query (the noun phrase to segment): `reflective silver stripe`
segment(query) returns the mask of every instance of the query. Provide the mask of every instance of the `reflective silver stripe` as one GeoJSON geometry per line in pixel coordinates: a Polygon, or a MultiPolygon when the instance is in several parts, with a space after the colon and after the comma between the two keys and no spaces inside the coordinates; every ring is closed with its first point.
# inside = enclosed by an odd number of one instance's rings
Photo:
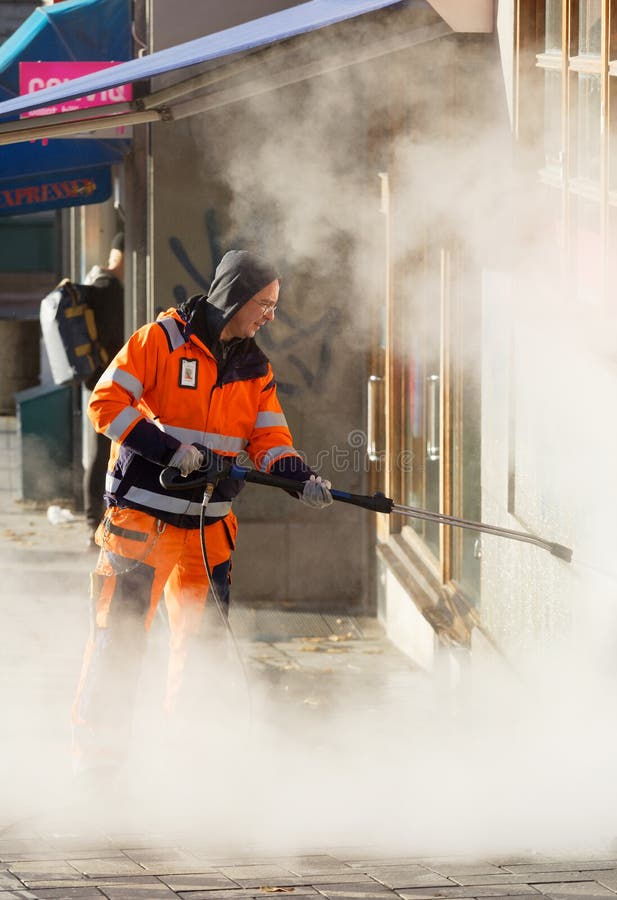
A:
{"type": "Polygon", "coordinates": [[[137,378],[126,371],[115,366],[110,365],[105,371],[99,379],[99,383],[104,382],[112,382],[118,384],[125,389],[138,401],[141,397],[143,393],[143,386],[137,378]]]}
{"type": "Polygon", "coordinates": [[[113,382],[118,384],[129,392],[135,399],[137,401],[141,398],[144,389],[142,383],[134,376],[122,369],[118,368],[113,372],[112,378],[113,382]]]}
{"type": "Polygon", "coordinates": [[[231,511],[232,507],[231,501],[210,502],[206,508],[206,517],[221,517],[225,516],[231,511]]]}
{"type": "Polygon", "coordinates": [[[119,440],[121,436],[131,424],[141,417],[140,411],[131,407],[126,407],[110,424],[105,431],[105,435],[114,440],[119,440]]]}
{"type": "Polygon", "coordinates": [[[293,446],[279,446],[271,448],[262,458],[259,467],[261,471],[267,471],[271,463],[284,456],[293,455],[299,456],[299,455],[293,446]]]}
{"type": "Polygon", "coordinates": [[[287,421],[283,413],[269,412],[260,412],[257,416],[254,428],[272,427],[276,426],[281,427],[287,427],[287,421]]]}
{"type": "Polygon", "coordinates": [[[211,517],[213,518],[226,516],[232,510],[232,503],[229,501],[224,502],[210,502],[206,508],[206,513],[205,511],[206,518],[211,517]]]}
{"type": "Polygon", "coordinates": [[[173,317],[169,316],[159,320],[159,324],[164,328],[167,333],[171,343],[173,351],[184,345],[186,341],[180,330],[178,323],[173,317]]]}
{"type": "MultiPolygon", "coordinates": [[[[150,508],[182,515],[189,515],[200,516],[201,503],[189,502],[180,498],[160,494],[132,486],[125,495],[126,499],[150,508]]],[[[206,517],[221,517],[227,515],[231,510],[231,502],[210,502],[206,508],[206,517]]]]}
{"type": "Polygon", "coordinates": [[[120,484],[120,479],[114,477],[111,473],[107,472],[105,480],[105,490],[111,493],[115,492],[120,484]]]}
{"type": "Polygon", "coordinates": [[[158,423],[161,430],[166,433],[178,439],[183,443],[196,443],[201,444],[216,452],[235,453],[239,452],[247,446],[248,441],[242,438],[231,436],[205,432],[158,423]]]}

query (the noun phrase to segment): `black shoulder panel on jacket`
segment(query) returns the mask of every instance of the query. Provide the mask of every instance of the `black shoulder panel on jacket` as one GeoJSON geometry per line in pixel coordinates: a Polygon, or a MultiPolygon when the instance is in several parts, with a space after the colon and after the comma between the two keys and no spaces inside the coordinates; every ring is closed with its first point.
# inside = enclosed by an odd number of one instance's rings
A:
{"type": "Polygon", "coordinates": [[[155,323],[164,333],[170,353],[186,342],[187,338],[187,325],[180,322],[172,316],[166,316],[161,319],[158,319],[155,323]],[[182,339],[178,344],[178,337],[182,339]]]}
{"type": "Polygon", "coordinates": [[[223,367],[221,374],[221,384],[252,379],[265,376],[268,372],[268,365],[269,361],[267,357],[252,338],[241,341],[230,349],[229,355],[223,367]]]}

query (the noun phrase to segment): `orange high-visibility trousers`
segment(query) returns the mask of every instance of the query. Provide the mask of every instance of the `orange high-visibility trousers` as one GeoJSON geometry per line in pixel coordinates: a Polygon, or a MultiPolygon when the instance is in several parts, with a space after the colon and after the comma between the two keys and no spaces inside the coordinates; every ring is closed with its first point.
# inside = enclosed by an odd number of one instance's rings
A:
{"type": "MultiPolygon", "coordinates": [[[[96,542],[102,549],[91,579],[91,627],[73,710],[73,753],[76,772],[98,766],[115,766],[122,762],[127,753],[136,694],[146,640],[160,597],[164,593],[170,628],[170,638],[165,709],[170,712],[180,688],[190,642],[199,633],[209,587],[201,550],[199,529],[182,529],[160,521],[141,511],[113,507],[108,510],[96,533],[96,542]]],[[[236,517],[232,513],[224,519],[209,526],[205,529],[207,556],[219,598],[226,609],[229,598],[229,573],[237,526],[236,517]]]]}

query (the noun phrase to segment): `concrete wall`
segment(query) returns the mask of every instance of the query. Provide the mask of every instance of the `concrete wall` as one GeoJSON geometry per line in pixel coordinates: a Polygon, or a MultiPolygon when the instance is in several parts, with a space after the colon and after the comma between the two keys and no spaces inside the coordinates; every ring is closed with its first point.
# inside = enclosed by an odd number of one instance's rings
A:
{"type": "Polygon", "coordinates": [[[152,0],[152,14],[153,50],[158,50],[211,33],[296,5],[297,2],[281,0],[228,0],[223,4],[218,0],[200,0],[199,4],[191,0],[177,0],[171,5],[168,0],[152,0]]]}
{"type": "Polygon", "coordinates": [[[483,537],[482,613],[485,623],[504,647],[514,651],[546,645],[575,640],[578,658],[588,653],[608,661],[614,658],[617,623],[617,573],[614,562],[612,499],[616,495],[617,479],[611,461],[617,451],[617,432],[611,412],[617,392],[617,369],[610,355],[601,352],[595,335],[588,328],[588,310],[554,306],[538,291],[533,305],[525,301],[513,276],[487,272],[483,289],[483,455],[482,476],[484,521],[532,533],[574,549],[571,565],[539,548],[498,538],[483,537]]]}
{"type": "Polygon", "coordinates": [[[431,4],[443,19],[457,32],[476,33],[489,33],[493,31],[494,23],[494,0],[430,0],[431,4]]]}
{"type": "Polygon", "coordinates": [[[380,563],[378,570],[378,616],[383,625],[389,639],[418,666],[428,672],[434,668],[438,649],[437,635],[432,627],[422,615],[405,590],[387,565],[380,563]]]}

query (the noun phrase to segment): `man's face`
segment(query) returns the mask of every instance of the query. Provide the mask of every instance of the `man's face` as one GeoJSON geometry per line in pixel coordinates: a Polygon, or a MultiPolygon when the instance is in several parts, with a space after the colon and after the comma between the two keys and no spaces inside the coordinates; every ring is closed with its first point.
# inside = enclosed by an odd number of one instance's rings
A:
{"type": "Polygon", "coordinates": [[[274,319],[276,305],[278,301],[280,285],[277,279],[262,289],[249,300],[229,321],[222,330],[220,337],[225,341],[235,338],[252,338],[263,325],[274,319]]]}

